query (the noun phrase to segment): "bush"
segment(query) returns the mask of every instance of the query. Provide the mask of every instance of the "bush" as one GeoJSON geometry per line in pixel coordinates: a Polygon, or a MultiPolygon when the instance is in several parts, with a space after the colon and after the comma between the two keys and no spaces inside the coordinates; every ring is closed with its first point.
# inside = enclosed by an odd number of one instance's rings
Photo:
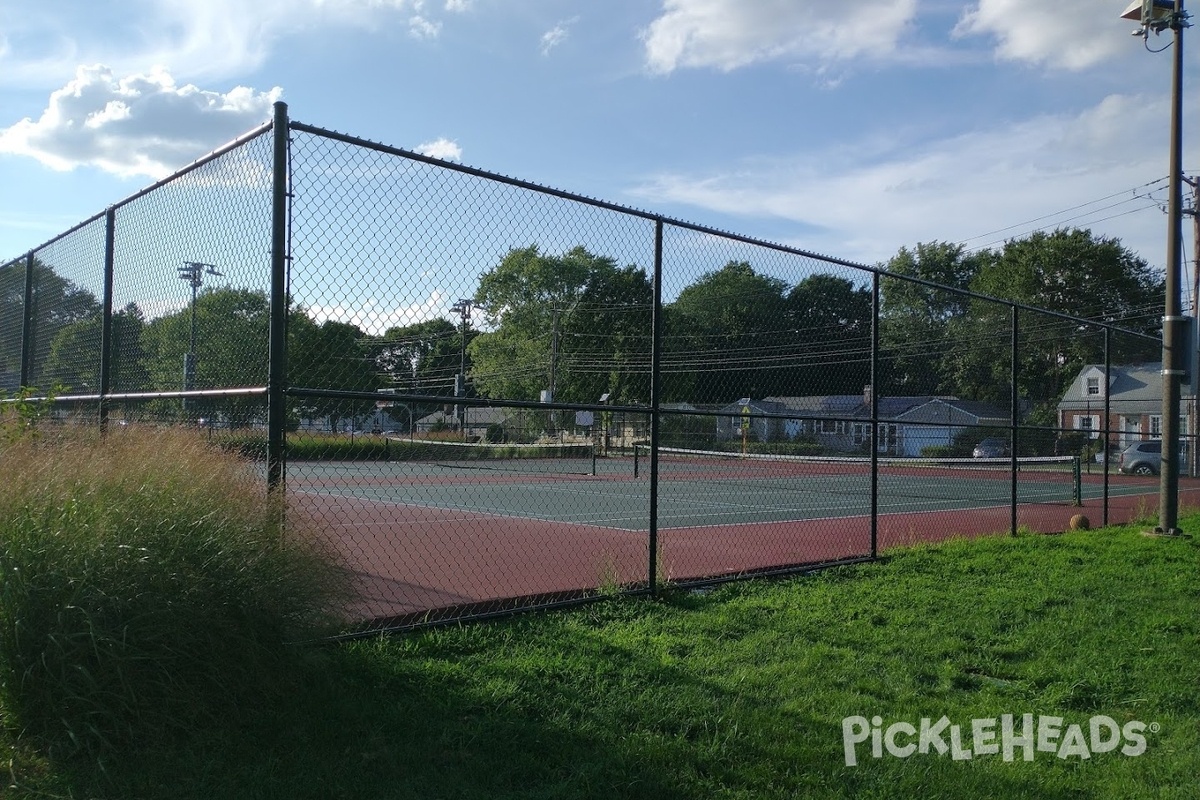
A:
{"type": "Polygon", "coordinates": [[[0,701],[8,724],[58,753],[95,752],[154,740],[261,703],[286,692],[299,654],[290,643],[320,636],[346,598],[346,577],[303,522],[290,513],[285,531],[281,506],[267,500],[263,480],[246,462],[207,444],[196,432],[115,429],[103,441],[94,431],[76,429],[52,440],[15,437],[0,446],[0,531],[0,701]]]}
{"type": "Polygon", "coordinates": [[[286,452],[288,461],[314,460],[387,461],[391,456],[392,448],[395,443],[385,437],[362,435],[351,437],[343,435],[308,435],[290,435],[286,441],[286,452]]]}

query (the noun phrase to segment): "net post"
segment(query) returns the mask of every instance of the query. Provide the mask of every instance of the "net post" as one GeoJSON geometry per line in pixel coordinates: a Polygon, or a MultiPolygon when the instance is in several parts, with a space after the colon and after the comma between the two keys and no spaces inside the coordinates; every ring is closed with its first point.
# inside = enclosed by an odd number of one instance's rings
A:
{"type": "Polygon", "coordinates": [[[1084,470],[1082,470],[1080,462],[1083,460],[1078,456],[1071,458],[1070,471],[1070,475],[1072,475],[1072,497],[1073,505],[1079,506],[1084,505],[1084,470]]]}

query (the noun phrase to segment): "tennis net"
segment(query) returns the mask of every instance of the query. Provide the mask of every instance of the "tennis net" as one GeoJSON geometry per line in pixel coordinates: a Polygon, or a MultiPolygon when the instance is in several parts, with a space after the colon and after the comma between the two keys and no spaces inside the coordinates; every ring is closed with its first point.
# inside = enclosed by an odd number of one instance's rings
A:
{"type": "Polygon", "coordinates": [[[586,443],[572,443],[530,444],[455,442],[440,440],[421,440],[393,439],[384,442],[383,460],[395,465],[408,465],[421,470],[478,470],[520,473],[574,475],[596,475],[595,447],[586,443]]]}
{"type": "MultiPolygon", "coordinates": [[[[1056,502],[1080,504],[1083,496],[1079,457],[1072,456],[1050,456],[1007,458],[931,458],[880,456],[875,464],[881,492],[923,498],[1007,501],[1011,497],[1012,479],[1016,477],[1019,502],[1056,502]]],[[[658,449],[659,480],[756,484],[760,487],[764,481],[785,491],[831,492],[861,492],[869,489],[873,466],[870,457],[782,455],[662,447],[658,449]]],[[[643,478],[649,473],[650,447],[640,444],[634,452],[634,476],[643,478]]]]}

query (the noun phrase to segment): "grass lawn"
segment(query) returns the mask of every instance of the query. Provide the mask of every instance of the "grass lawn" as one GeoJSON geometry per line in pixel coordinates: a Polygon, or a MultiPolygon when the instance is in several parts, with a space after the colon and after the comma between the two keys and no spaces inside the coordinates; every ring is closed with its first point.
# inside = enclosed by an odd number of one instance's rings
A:
{"type": "MultiPolygon", "coordinates": [[[[736,583],[705,593],[666,593],[662,599],[617,599],[577,610],[321,647],[309,657],[296,691],[178,740],[95,762],[57,762],[32,751],[12,730],[6,733],[8,797],[249,798],[883,798],[1198,798],[1200,787],[1200,540],[1152,540],[1129,528],[1051,536],[1001,537],[896,551],[880,562],[787,579],[736,583]],[[1036,751],[1032,761],[987,754],[957,761],[949,755],[872,756],[870,739],[856,746],[857,765],[846,765],[842,719],[881,717],[882,727],[944,717],[962,729],[962,747],[972,749],[972,719],[1063,717],[1057,744],[1073,740],[1075,755],[1036,751]],[[1119,726],[1144,722],[1145,753],[1091,752],[1067,731],[1078,724],[1087,743],[1093,717],[1109,717],[1119,726]]],[[[1183,529],[1200,533],[1200,516],[1184,517],[1183,529]]]]}

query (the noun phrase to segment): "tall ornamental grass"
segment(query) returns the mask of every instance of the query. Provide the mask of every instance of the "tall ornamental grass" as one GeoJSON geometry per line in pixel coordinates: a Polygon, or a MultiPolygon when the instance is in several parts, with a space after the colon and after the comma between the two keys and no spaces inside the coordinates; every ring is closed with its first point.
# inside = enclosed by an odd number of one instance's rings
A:
{"type": "Polygon", "coordinates": [[[240,710],[257,707],[287,692],[298,674],[300,642],[310,641],[337,624],[336,610],[344,606],[346,577],[308,525],[268,499],[263,479],[254,465],[210,446],[191,431],[121,428],[102,439],[92,430],[45,432],[38,435],[5,435],[0,445],[0,700],[8,727],[54,753],[95,753],[182,733],[240,710]]]}

